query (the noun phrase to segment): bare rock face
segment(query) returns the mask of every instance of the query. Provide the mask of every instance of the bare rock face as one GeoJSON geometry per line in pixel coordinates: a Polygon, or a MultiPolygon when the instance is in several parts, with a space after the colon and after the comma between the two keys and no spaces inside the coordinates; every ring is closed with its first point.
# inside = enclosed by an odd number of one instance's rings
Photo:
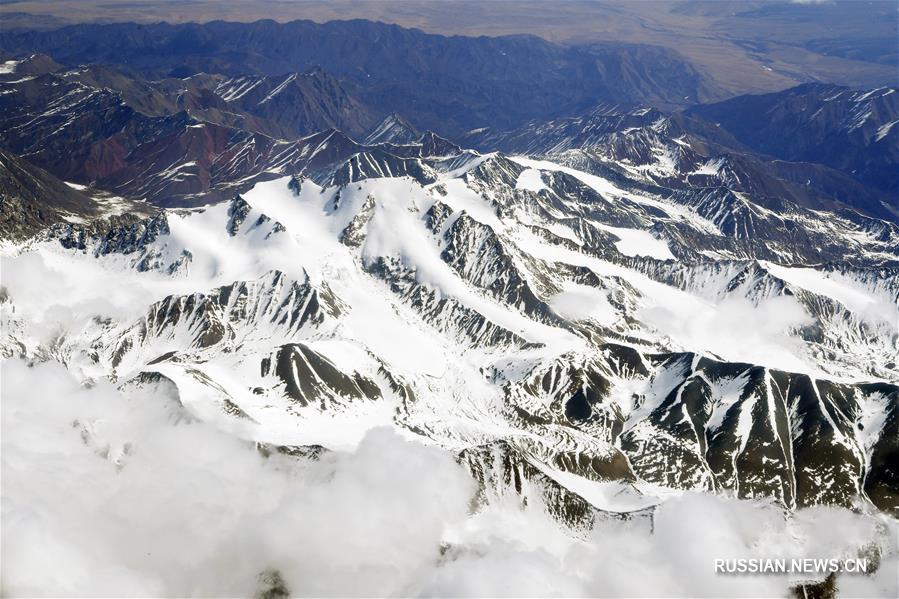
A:
{"type": "Polygon", "coordinates": [[[92,198],[71,187],[45,171],[32,165],[15,155],[4,150],[0,150],[0,235],[5,239],[24,239],[55,223],[63,222],[67,218],[75,220],[97,216],[100,212],[92,198]]]}

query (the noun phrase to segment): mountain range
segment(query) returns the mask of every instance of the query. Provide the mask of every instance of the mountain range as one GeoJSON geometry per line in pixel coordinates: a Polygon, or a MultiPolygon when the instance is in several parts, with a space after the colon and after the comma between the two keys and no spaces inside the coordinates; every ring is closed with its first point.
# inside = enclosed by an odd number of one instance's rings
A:
{"type": "MultiPolygon", "coordinates": [[[[830,506],[893,522],[899,514],[899,128],[896,88],[854,89],[822,83],[704,103],[716,90],[685,61],[650,46],[595,44],[565,47],[532,37],[443,37],[379,23],[251,23],[75,25],[52,31],[0,31],[0,46],[10,57],[0,64],[0,234],[3,240],[2,353],[4,361],[56,362],[88,388],[104,380],[123,393],[164,388],[187,416],[251,443],[258,453],[316,461],[356,445],[367,430],[384,425],[450,452],[477,484],[476,506],[543,505],[558,526],[577,537],[608,521],[653,526],[659,507],[676,494],[704,493],[768,503],[787,513],[830,506]]],[[[897,557],[886,526],[863,549],[876,553],[887,576],[897,557]]],[[[106,447],[101,427],[75,422],[86,446],[106,447]]],[[[141,455],[108,448],[97,453],[125,470],[141,455]]]]}
{"type": "MultiPolygon", "coordinates": [[[[150,81],[111,67],[91,66],[65,69],[48,57],[36,54],[16,63],[16,71],[1,75],[3,116],[0,126],[0,144],[64,180],[98,187],[161,205],[189,205],[226,197],[266,173],[296,174],[324,130],[338,130],[341,137],[387,142],[386,131],[393,128],[393,142],[413,142],[425,127],[392,111],[385,116],[352,91],[354,85],[316,69],[306,73],[270,76],[199,75],[150,81]],[[81,137],[77,148],[71,148],[72,135],[81,137]],[[168,176],[170,169],[180,169],[176,177],[168,176]]],[[[869,215],[896,221],[895,185],[897,106],[893,87],[856,93],[835,86],[805,85],[775,95],[749,96],[669,113],[641,104],[601,103],[576,116],[526,122],[516,128],[476,127],[457,137],[460,143],[484,151],[493,149],[540,154],[580,149],[615,163],[633,165],[650,183],[678,187],[678,180],[664,181],[666,168],[702,187],[714,169],[732,178],[737,189],[786,199],[811,208],[850,207],[869,215]],[[746,127],[742,114],[770,115],[780,120],[769,128],[746,127]],[[795,147],[784,147],[779,132],[784,127],[790,128],[795,147]]],[[[355,153],[354,141],[346,140],[336,152],[355,153]]]]}

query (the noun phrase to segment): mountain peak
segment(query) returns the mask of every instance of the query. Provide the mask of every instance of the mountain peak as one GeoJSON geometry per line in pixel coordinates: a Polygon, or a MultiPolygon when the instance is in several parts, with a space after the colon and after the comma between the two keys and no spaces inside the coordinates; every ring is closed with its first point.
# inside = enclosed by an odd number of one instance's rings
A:
{"type": "Polygon", "coordinates": [[[373,145],[383,143],[389,143],[399,145],[404,145],[416,142],[420,136],[419,132],[410,124],[397,113],[394,112],[388,115],[364,135],[363,139],[363,143],[367,145],[373,145]]]}

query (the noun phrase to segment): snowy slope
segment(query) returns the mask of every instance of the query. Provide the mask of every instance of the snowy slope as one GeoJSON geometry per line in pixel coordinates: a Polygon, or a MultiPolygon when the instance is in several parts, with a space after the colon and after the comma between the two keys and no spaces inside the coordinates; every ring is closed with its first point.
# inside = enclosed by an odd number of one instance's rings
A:
{"type": "Polygon", "coordinates": [[[193,210],[170,211],[148,222],[93,234],[74,225],[61,225],[4,257],[4,354],[56,358],[81,377],[126,382],[155,372],[173,382],[189,411],[243,437],[278,445],[348,447],[378,423],[392,423],[456,450],[504,441],[551,481],[579,495],[570,475],[663,488],[725,490],[744,497],[771,496],[789,506],[827,501],[847,504],[866,497],[892,510],[871,457],[889,443],[888,427],[861,440],[855,421],[896,422],[897,340],[896,277],[891,270],[833,272],[766,261],[709,259],[704,244],[741,243],[690,207],[656,195],[627,189],[602,176],[545,161],[470,153],[424,160],[411,176],[380,176],[395,164],[389,154],[353,157],[344,175],[339,164],[313,179],[290,177],[263,182],[233,201],[193,210]],[[833,458],[820,463],[818,456],[825,445],[833,458]],[[374,178],[353,163],[366,159],[374,178]],[[799,472],[810,472],[807,485],[795,482],[799,472]]]}

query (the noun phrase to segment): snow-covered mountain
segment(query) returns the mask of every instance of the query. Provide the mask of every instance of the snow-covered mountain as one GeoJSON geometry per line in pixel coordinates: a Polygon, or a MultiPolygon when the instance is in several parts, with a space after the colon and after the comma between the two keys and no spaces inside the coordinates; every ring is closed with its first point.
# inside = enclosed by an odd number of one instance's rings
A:
{"type": "Polygon", "coordinates": [[[217,597],[898,597],[899,589],[899,109],[895,64],[895,6],[792,2],[543,3],[422,3],[315,3],[166,3],[177,23],[116,23],[124,9],[141,22],[156,13],[150,2],[78,7],[64,18],[27,14],[40,2],[0,4],[0,596],[217,597]],[[722,573],[719,562],[783,561],[790,570],[722,573]],[[226,22],[239,4],[240,20],[271,4],[263,21],[226,22]],[[348,18],[360,12],[422,28],[348,18]],[[297,9],[307,18],[331,22],[285,21],[297,9]]]}
{"type": "MultiPolygon", "coordinates": [[[[177,405],[166,417],[201,422],[251,444],[261,454],[320,460],[354,450],[381,425],[449,452],[476,482],[475,515],[505,506],[544,506],[554,529],[582,539],[604,522],[653,529],[672,498],[697,493],[764,502],[785,513],[831,505],[851,509],[874,522],[899,515],[899,226],[821,199],[748,156],[722,153],[717,145],[680,127],[680,117],[608,104],[587,114],[480,139],[517,151],[484,153],[462,148],[431,132],[419,133],[395,114],[373,127],[361,144],[334,128],[288,141],[200,119],[189,111],[153,118],[133,112],[117,95],[77,84],[60,97],[108,102],[130,127],[140,122],[159,135],[137,135],[126,160],[99,177],[95,184],[134,197],[164,198],[189,207],[142,213],[124,200],[105,211],[97,191],[60,181],[4,151],[2,168],[39,174],[26,207],[56,198],[66,211],[39,222],[31,238],[4,240],[1,295],[3,363],[58,364],[86,387],[109,384],[125,395],[164,389],[177,405]]],[[[218,93],[228,102],[277,96],[296,82],[289,78],[218,79],[218,93]]],[[[118,468],[127,468],[130,445],[109,441],[101,423],[74,420],[82,442],[118,468]]],[[[886,524],[852,547],[893,567],[897,555],[886,524]]],[[[265,563],[259,581],[270,591],[285,586],[277,564],[265,563]]],[[[477,546],[456,540],[440,550],[449,557],[477,546]]],[[[44,112],[28,126],[50,127],[55,114],[44,112]]],[[[9,213],[28,217],[15,203],[9,213]]]]}
{"type": "Polygon", "coordinates": [[[172,381],[188,410],[242,436],[270,445],[339,447],[375,424],[395,424],[462,453],[473,464],[495,448],[541,481],[542,492],[571,494],[581,506],[580,517],[625,510],[598,490],[614,484],[640,505],[651,505],[661,489],[717,491],[743,497],[770,497],[788,507],[864,501],[896,514],[895,455],[899,421],[897,229],[892,225],[860,217],[845,219],[795,207],[790,216],[774,213],[731,190],[701,201],[651,192],[549,161],[464,151],[444,156],[407,158],[384,149],[362,153],[314,173],[262,182],[232,201],[192,210],[168,210],[148,220],[107,228],[69,223],[55,226],[4,257],[4,356],[57,360],[81,378],[129,384],[151,377],[172,381]],[[59,285],[74,312],[66,330],[47,339],[36,324],[61,301],[56,293],[39,294],[33,285],[59,285]],[[14,274],[26,264],[42,273],[25,280],[14,274]],[[814,255],[831,258],[830,264],[813,263],[814,255]]]}

